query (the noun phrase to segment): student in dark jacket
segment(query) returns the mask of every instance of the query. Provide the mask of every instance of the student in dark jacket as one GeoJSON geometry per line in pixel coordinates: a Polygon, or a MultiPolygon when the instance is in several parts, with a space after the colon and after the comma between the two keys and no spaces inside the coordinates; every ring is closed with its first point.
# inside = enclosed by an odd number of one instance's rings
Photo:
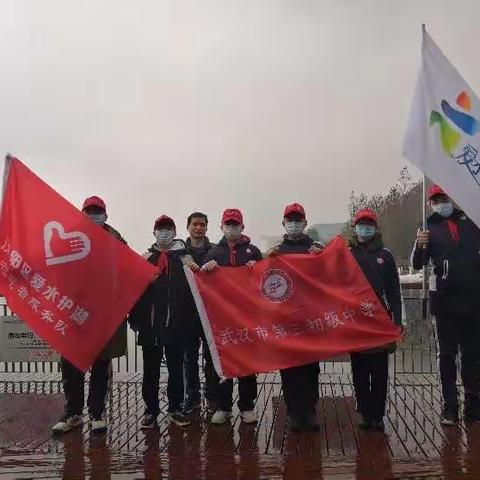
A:
{"type": "Polygon", "coordinates": [[[185,335],[186,309],[190,292],[183,268],[185,264],[191,263],[183,241],[175,239],[176,231],[174,220],[164,214],[155,221],[154,234],[156,241],[144,255],[147,261],[159,267],[156,279],[150,284],[129,315],[129,322],[133,330],[138,332],[138,345],[142,346],[143,356],[143,375],[142,394],[146,405],[145,414],[141,424],[141,429],[149,429],[157,427],[157,417],[159,413],[159,387],[160,367],[163,356],[165,356],[168,373],[167,393],[169,418],[172,423],[182,426],[190,424],[183,412],[184,390],[183,367],[183,359],[185,347],[185,335]]]}
{"type": "Polygon", "coordinates": [[[438,185],[433,185],[429,192],[429,204],[433,211],[427,220],[427,231],[419,231],[412,256],[413,267],[418,270],[431,261],[433,265],[433,273],[430,277],[430,309],[435,318],[439,349],[439,365],[444,405],[441,422],[445,425],[452,425],[458,423],[459,409],[457,382],[457,367],[456,360],[459,348],[462,354],[461,363],[461,373],[465,395],[465,406],[464,413],[467,420],[480,421],[480,330],[478,282],[480,278],[480,229],[461,211],[455,208],[450,198],[438,185]]]}
{"type": "MultiPolygon", "coordinates": [[[[317,418],[316,407],[319,397],[319,361],[304,365],[280,370],[283,392],[292,431],[313,431],[318,430],[320,426],[317,418]]],[[[281,243],[273,247],[267,252],[267,256],[307,253],[315,254],[321,251],[322,245],[313,241],[304,231],[307,225],[306,215],[303,206],[296,203],[285,207],[283,223],[286,233],[281,243]]]]}
{"type": "MultiPolygon", "coordinates": [[[[202,347],[204,365],[205,387],[205,396],[209,410],[213,409],[213,395],[212,391],[215,385],[214,370],[210,354],[197,309],[192,295],[189,296],[188,319],[189,323],[187,344],[185,354],[184,371],[186,396],[184,408],[184,412],[188,414],[200,408],[201,397],[200,392],[199,359],[200,343],[202,347]]],[[[208,226],[208,218],[206,214],[199,212],[194,212],[187,218],[187,228],[189,235],[186,241],[186,248],[193,261],[190,266],[193,271],[198,271],[203,264],[206,257],[213,246],[206,235],[208,226]]]]}
{"type": "MultiPolygon", "coordinates": [[[[258,261],[262,259],[262,255],[259,249],[250,243],[250,239],[242,233],[244,229],[242,213],[237,209],[228,209],[223,212],[221,227],[224,235],[220,242],[208,252],[202,271],[211,271],[218,267],[229,266],[234,267],[247,265],[252,266],[258,261]]],[[[254,409],[257,392],[256,375],[238,378],[239,398],[238,404],[241,414],[242,421],[246,423],[255,423],[257,419],[254,409]]],[[[228,421],[231,416],[233,388],[233,379],[228,379],[220,383],[220,378],[215,374],[216,385],[214,397],[217,409],[211,420],[213,424],[222,424],[228,421]]]]}
{"type": "MultiPolygon", "coordinates": [[[[111,363],[111,359],[125,355],[127,347],[127,331],[126,322],[123,322],[92,365],[89,386],[88,404],[91,432],[103,432],[108,428],[103,415],[104,411],[111,363]]],[[[65,415],[52,427],[53,433],[64,433],[83,424],[82,412],[84,405],[84,373],[62,357],[60,362],[65,399],[65,415]]],[[[116,230],[106,223],[107,215],[105,202],[99,196],[93,196],[86,199],[83,204],[82,211],[95,223],[123,243],[127,243],[116,230]]]]}
{"type": "MultiPolygon", "coordinates": [[[[354,235],[350,241],[350,248],[352,253],[367,279],[397,326],[402,327],[402,303],[399,277],[395,261],[391,252],[385,248],[378,227],[377,215],[371,209],[364,209],[357,213],[354,220],[354,235]]],[[[362,416],[362,420],[359,426],[366,429],[371,428],[383,431],[388,383],[388,372],[389,354],[395,350],[395,343],[366,351],[351,354],[352,374],[358,409],[362,416]]]]}

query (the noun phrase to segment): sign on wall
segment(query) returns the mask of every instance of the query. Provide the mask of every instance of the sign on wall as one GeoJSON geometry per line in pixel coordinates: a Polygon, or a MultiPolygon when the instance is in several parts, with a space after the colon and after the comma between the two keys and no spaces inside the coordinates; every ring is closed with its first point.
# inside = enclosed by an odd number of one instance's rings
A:
{"type": "Polygon", "coordinates": [[[59,361],[59,355],[54,350],[27,327],[21,320],[16,317],[11,315],[0,316],[0,362],[29,362],[52,361],[59,361]]]}

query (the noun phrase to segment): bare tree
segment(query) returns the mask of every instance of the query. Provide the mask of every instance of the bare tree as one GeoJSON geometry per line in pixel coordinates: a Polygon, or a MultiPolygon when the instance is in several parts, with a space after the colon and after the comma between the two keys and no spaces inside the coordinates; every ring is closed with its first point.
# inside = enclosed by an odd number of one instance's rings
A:
{"type": "Polygon", "coordinates": [[[407,261],[414,237],[422,215],[422,187],[421,182],[413,181],[406,166],[401,171],[397,182],[384,194],[377,194],[369,195],[362,193],[351,192],[348,205],[348,211],[349,217],[342,231],[343,236],[348,237],[353,233],[351,224],[354,216],[357,211],[364,208],[369,208],[376,212],[379,218],[379,225],[387,248],[391,249],[399,262],[407,261]]]}

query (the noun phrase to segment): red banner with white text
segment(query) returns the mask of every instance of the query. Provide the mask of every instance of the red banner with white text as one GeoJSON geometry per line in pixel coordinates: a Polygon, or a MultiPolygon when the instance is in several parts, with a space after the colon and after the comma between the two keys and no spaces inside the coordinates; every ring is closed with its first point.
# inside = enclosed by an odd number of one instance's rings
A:
{"type": "Polygon", "coordinates": [[[91,365],[155,275],[155,268],[112,235],[96,224],[51,188],[17,159],[9,157],[6,161],[3,198],[0,221],[0,292],[13,312],[44,340],[74,365],[84,371],[91,365]]]}
{"type": "Polygon", "coordinates": [[[224,378],[240,377],[256,373],[267,372],[308,363],[345,353],[373,348],[397,341],[400,337],[400,329],[395,326],[343,240],[339,236],[328,244],[319,255],[301,254],[290,254],[267,259],[257,263],[254,267],[223,267],[211,272],[194,273],[186,269],[187,276],[199,311],[217,373],[224,378]]]}

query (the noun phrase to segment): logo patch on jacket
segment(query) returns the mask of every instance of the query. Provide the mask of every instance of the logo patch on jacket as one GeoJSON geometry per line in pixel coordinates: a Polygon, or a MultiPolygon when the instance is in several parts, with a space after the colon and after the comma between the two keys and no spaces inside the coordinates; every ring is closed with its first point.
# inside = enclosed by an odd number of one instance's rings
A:
{"type": "Polygon", "coordinates": [[[252,253],[250,248],[247,248],[246,251],[246,253],[250,254],[251,253],[252,253]]]}
{"type": "Polygon", "coordinates": [[[381,265],[385,262],[384,258],[382,257],[377,257],[377,263],[381,265]]]}

